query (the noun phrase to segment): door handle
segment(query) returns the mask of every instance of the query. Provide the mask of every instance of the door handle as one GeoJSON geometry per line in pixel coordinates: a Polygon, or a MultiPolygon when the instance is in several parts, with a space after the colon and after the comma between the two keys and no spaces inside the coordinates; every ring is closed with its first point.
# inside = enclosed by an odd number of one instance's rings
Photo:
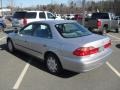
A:
{"type": "Polygon", "coordinates": [[[43,47],[47,47],[48,46],[44,44],[43,47]]]}

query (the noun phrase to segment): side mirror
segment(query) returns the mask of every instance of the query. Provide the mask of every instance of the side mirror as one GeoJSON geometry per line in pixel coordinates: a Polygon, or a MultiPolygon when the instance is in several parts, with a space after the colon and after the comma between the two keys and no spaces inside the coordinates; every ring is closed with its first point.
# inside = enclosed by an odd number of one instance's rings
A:
{"type": "Polygon", "coordinates": [[[52,17],[55,19],[56,19],[56,16],[52,17]]]}
{"type": "Polygon", "coordinates": [[[14,28],[14,33],[18,33],[18,28],[14,28]]]}

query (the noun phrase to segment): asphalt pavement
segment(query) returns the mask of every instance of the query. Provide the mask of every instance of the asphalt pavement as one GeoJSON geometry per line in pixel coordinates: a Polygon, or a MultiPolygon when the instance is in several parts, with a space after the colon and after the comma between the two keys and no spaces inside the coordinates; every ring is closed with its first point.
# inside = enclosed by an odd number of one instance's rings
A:
{"type": "Polygon", "coordinates": [[[105,64],[98,68],[94,70],[84,73],[78,73],[67,71],[63,72],[63,74],[59,76],[56,76],[51,74],[47,72],[45,66],[44,68],[44,64],[37,59],[26,54],[22,52],[18,51],[17,51],[13,54],[12,54],[7,51],[6,42],[6,38],[7,34],[11,32],[12,30],[13,29],[9,29],[4,32],[6,33],[0,32],[0,90],[43,90],[120,90],[120,47],[120,33],[115,33],[111,32],[107,34],[111,39],[112,41],[112,46],[113,52],[109,59],[105,64]]]}

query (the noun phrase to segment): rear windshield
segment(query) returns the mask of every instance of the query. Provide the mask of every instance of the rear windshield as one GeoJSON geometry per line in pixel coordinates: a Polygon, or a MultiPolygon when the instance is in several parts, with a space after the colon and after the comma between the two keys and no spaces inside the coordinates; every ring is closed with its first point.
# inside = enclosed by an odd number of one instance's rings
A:
{"type": "Polygon", "coordinates": [[[106,13],[93,13],[92,16],[93,19],[109,19],[109,15],[106,13]]]}
{"type": "Polygon", "coordinates": [[[15,12],[13,16],[13,18],[17,18],[20,19],[25,17],[26,12],[15,12]]]}
{"type": "Polygon", "coordinates": [[[59,24],[55,25],[56,28],[60,35],[65,38],[73,38],[85,36],[92,34],[92,33],[82,26],[80,24],[76,23],[62,23],[64,24],[59,24]]]}
{"type": "Polygon", "coordinates": [[[25,17],[29,19],[36,18],[37,13],[35,12],[27,12],[25,16],[25,17]]]}

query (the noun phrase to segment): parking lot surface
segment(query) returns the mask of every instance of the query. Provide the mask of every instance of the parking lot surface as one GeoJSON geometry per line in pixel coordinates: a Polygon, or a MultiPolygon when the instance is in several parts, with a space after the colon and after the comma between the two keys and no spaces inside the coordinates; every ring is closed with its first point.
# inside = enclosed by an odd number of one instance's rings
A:
{"type": "Polygon", "coordinates": [[[7,50],[6,43],[6,39],[7,33],[11,32],[10,30],[6,30],[6,33],[0,32],[0,90],[9,90],[13,89],[20,90],[120,90],[120,57],[119,59],[120,53],[120,33],[115,33],[111,32],[107,34],[111,39],[112,41],[112,46],[113,52],[111,56],[109,58],[108,62],[95,70],[90,71],[85,73],[80,73],[80,74],[68,71],[63,72],[63,74],[59,76],[56,76],[51,74],[47,72],[42,62],[41,62],[37,59],[26,54],[22,52],[17,51],[13,54],[9,53],[7,50]]]}

